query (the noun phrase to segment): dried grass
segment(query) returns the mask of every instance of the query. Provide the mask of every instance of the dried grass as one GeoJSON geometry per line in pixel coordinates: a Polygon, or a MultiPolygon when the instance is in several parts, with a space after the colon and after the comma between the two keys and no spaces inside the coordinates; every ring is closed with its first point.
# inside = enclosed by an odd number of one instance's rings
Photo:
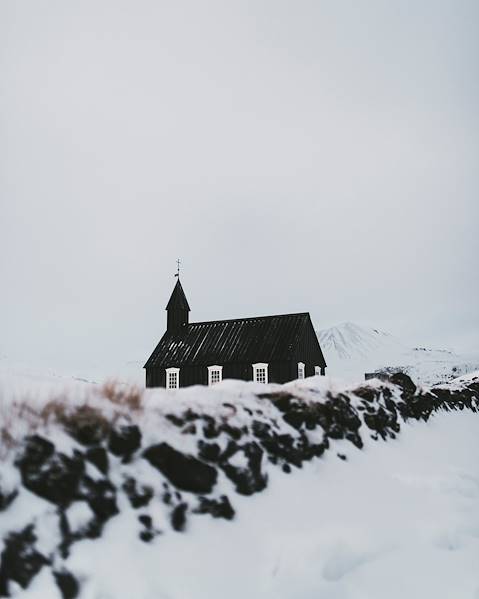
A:
{"type": "Polygon", "coordinates": [[[112,380],[106,382],[101,389],[101,395],[117,406],[125,407],[132,411],[139,412],[142,408],[143,390],[137,386],[125,386],[118,383],[117,381],[112,380]]]}
{"type": "Polygon", "coordinates": [[[78,440],[95,437],[104,439],[119,418],[127,418],[134,413],[138,414],[142,410],[143,390],[136,386],[126,386],[112,380],[98,388],[90,388],[81,401],[77,396],[70,396],[66,393],[56,395],[44,403],[36,402],[33,397],[26,396],[10,402],[3,402],[0,392],[0,459],[4,459],[25,437],[47,427],[51,424],[57,423],[78,440]]]}

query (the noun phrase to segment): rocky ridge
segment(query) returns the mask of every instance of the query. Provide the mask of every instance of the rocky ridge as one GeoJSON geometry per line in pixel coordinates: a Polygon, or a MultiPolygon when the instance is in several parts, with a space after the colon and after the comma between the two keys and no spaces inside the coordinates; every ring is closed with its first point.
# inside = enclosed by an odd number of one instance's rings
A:
{"type": "Polygon", "coordinates": [[[375,440],[394,439],[400,432],[401,424],[409,419],[428,420],[436,410],[479,410],[479,377],[430,389],[418,388],[408,376],[396,373],[387,381],[376,380],[339,391],[324,385],[316,378],[293,384],[260,386],[241,384],[233,388],[225,386],[206,391],[207,399],[198,400],[198,390],[184,390],[176,395],[161,390],[143,394],[109,386],[94,398],[55,398],[41,406],[26,402],[12,404],[7,411],[23,421],[16,429],[4,416],[1,425],[3,461],[0,470],[0,531],[1,535],[0,596],[7,597],[29,586],[39,573],[48,570],[63,599],[79,597],[84,579],[68,565],[76,543],[101,537],[110,520],[127,511],[136,521],[138,538],[149,545],[164,541],[166,534],[187,532],[189,520],[200,515],[231,520],[235,518],[235,496],[260,494],[267,486],[272,468],[291,475],[306,462],[320,457],[327,451],[335,451],[335,443],[341,440],[361,449],[367,436],[375,440]]]}

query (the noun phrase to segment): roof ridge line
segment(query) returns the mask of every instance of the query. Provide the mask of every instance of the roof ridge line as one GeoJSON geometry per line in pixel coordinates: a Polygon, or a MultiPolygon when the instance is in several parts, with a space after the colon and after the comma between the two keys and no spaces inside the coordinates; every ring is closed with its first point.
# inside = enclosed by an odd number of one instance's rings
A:
{"type": "Polygon", "coordinates": [[[301,316],[305,316],[309,315],[309,312],[297,312],[299,313],[278,314],[274,315],[258,316],[237,318],[206,321],[191,322],[186,326],[191,326],[203,324],[208,324],[228,322],[233,322],[253,320],[258,320],[276,318],[280,317],[301,316]]]}

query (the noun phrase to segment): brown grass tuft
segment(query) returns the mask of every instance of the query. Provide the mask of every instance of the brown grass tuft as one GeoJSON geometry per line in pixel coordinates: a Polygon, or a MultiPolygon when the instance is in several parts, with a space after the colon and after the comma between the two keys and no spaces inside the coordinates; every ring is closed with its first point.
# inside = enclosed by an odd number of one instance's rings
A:
{"type": "Polygon", "coordinates": [[[138,386],[125,386],[121,385],[116,381],[108,381],[101,387],[101,394],[112,403],[119,406],[126,407],[133,411],[140,411],[142,407],[143,392],[138,386]]]}

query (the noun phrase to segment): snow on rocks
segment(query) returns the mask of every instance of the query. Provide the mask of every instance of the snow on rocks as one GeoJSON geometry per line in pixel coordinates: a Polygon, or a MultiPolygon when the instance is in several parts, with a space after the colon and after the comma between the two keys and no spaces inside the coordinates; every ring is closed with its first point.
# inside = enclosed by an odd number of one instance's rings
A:
{"type": "MultiPolygon", "coordinates": [[[[281,386],[226,382],[211,389],[195,387],[174,393],[161,390],[142,392],[111,386],[78,395],[75,391],[40,402],[10,402],[9,409],[3,404],[0,414],[9,416],[0,424],[3,438],[8,441],[2,449],[5,458],[0,468],[0,527],[1,539],[0,596],[13,596],[20,589],[35,589],[51,583],[62,598],[95,597],[88,590],[96,574],[84,568],[82,548],[117,534],[116,543],[132,543],[134,539],[145,547],[163,543],[172,544],[172,532],[188,532],[201,515],[225,521],[234,520],[243,501],[268,489],[269,494],[279,474],[292,474],[333,448],[340,458],[347,459],[347,446],[359,449],[375,440],[395,438],[406,420],[427,420],[436,410],[479,410],[479,386],[474,378],[431,389],[418,389],[408,376],[398,373],[385,382],[374,380],[354,388],[340,388],[317,377],[281,386]],[[15,425],[26,413],[28,422],[15,425]]],[[[339,579],[345,562],[331,561],[324,566],[324,579],[339,579]]]]}

